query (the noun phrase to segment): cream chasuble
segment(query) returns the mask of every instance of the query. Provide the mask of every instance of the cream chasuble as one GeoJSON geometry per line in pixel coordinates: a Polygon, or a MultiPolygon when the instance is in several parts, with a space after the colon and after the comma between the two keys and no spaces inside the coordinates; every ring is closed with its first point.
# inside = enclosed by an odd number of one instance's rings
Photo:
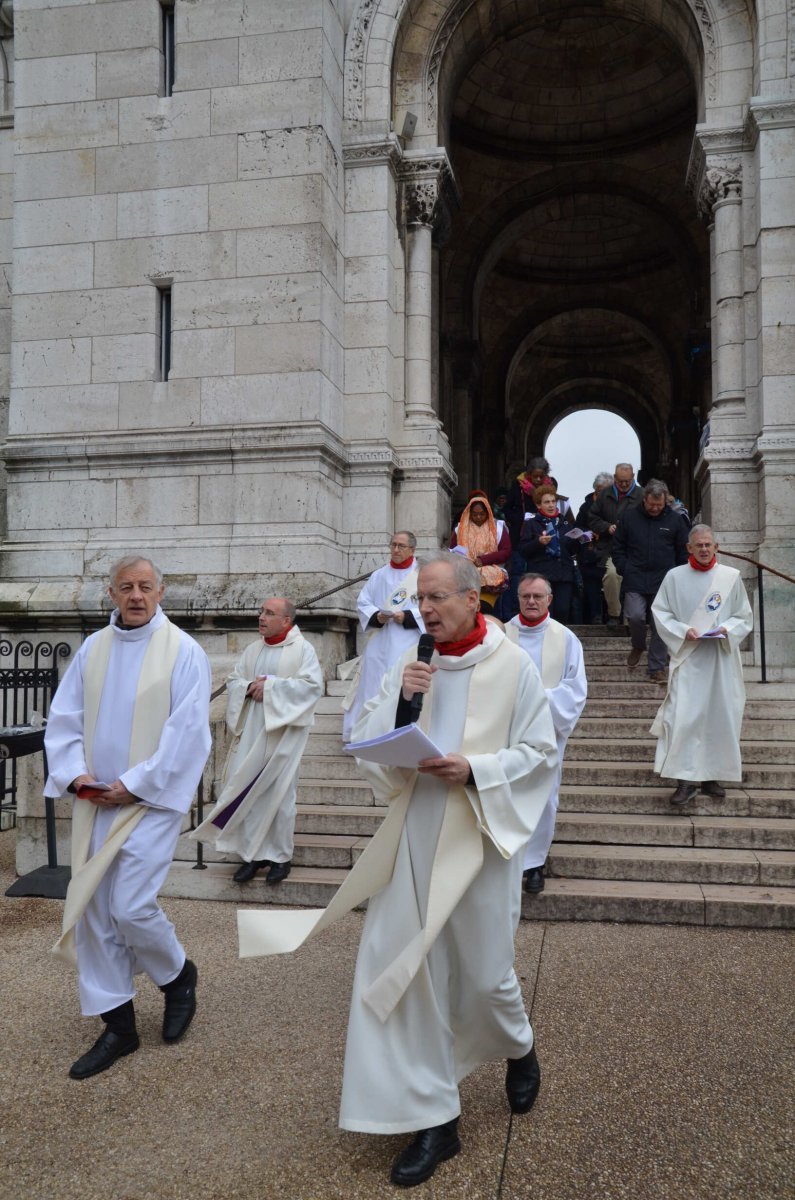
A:
{"type": "MultiPolygon", "coordinates": [[[[72,823],[72,875],[65,902],[61,937],[53,948],[53,953],[76,965],[74,929],[106,871],[126,839],[147,812],[146,805],[132,804],[120,807],[102,847],[89,859],[89,849],[97,808],[91,801],[74,799],[72,823]]],[[[129,767],[134,766],[152,756],[158,747],[163,728],[169,716],[171,703],[171,679],[180,646],[180,631],[163,614],[163,621],[150,638],[138,680],[129,750],[129,767]]],[[[109,626],[96,637],[87,657],[84,670],[84,748],[89,773],[94,774],[92,765],[94,734],[114,637],[113,629],[109,626]]]]}

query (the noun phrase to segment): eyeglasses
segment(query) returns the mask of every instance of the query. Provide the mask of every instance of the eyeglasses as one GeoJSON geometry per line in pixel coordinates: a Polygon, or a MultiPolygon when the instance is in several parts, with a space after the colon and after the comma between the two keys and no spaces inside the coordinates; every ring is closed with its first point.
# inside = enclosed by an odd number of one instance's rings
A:
{"type": "Polygon", "coordinates": [[[431,593],[427,594],[417,593],[416,598],[419,605],[426,603],[437,606],[443,603],[454,595],[463,594],[471,589],[466,588],[461,588],[451,592],[445,593],[431,593]]]}
{"type": "Polygon", "coordinates": [[[532,600],[535,601],[542,601],[551,598],[548,593],[525,593],[518,595],[519,602],[532,600]]]}
{"type": "Polygon", "coordinates": [[[394,541],[390,541],[389,545],[390,549],[407,549],[411,548],[409,543],[403,542],[394,541]]]}

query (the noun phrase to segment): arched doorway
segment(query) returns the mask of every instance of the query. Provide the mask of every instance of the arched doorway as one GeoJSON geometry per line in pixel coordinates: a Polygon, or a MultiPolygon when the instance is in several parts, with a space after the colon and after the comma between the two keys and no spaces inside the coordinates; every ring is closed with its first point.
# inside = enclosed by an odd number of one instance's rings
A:
{"type": "MultiPolygon", "coordinates": [[[[688,160],[700,105],[704,65],[696,16],[686,3],[635,8],[577,2],[476,3],[451,5],[446,14],[448,37],[439,61],[435,93],[425,105],[437,114],[439,140],[444,142],[462,201],[438,254],[440,355],[438,410],[451,441],[460,499],[473,486],[496,487],[540,449],[545,429],[571,407],[607,402],[635,424],[641,436],[642,471],[664,477],[695,508],[693,469],[710,395],[709,355],[703,353],[709,320],[709,238],[686,186],[688,160]]],[[[399,105],[401,65],[409,67],[399,48],[394,98],[399,105]]]]}
{"type": "Polygon", "coordinates": [[[549,429],[543,442],[543,454],[550,464],[550,473],[556,479],[560,493],[568,497],[573,511],[576,515],[582,503],[591,498],[593,481],[600,472],[612,472],[619,462],[631,463],[637,472],[641,457],[640,441],[637,430],[606,399],[600,403],[574,408],[564,413],[549,429]]]}

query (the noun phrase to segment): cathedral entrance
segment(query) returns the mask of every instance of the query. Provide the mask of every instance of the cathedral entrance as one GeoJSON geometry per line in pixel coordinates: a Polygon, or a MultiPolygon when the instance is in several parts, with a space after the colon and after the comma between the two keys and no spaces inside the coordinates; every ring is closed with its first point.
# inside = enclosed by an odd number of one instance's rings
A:
{"type": "Polygon", "coordinates": [[[460,201],[439,251],[439,413],[451,442],[460,500],[476,485],[493,490],[522,470],[528,458],[542,453],[546,432],[568,412],[604,407],[626,418],[639,433],[641,477],[660,476],[696,512],[698,503],[693,476],[701,430],[710,402],[709,303],[709,238],[686,185],[694,128],[699,116],[700,40],[692,11],[684,2],[666,5],[668,25],[639,5],[519,2],[459,3],[458,19],[446,46],[435,103],[460,201]]]}

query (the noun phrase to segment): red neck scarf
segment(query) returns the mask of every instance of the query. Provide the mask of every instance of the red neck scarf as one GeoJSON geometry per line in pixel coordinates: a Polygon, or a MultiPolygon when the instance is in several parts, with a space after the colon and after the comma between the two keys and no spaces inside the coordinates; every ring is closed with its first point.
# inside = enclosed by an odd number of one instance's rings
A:
{"type": "Polygon", "coordinates": [[[399,563],[390,560],[390,568],[397,570],[405,570],[411,567],[414,562],[414,557],[413,554],[410,558],[403,562],[399,563]]]}
{"type": "Polygon", "coordinates": [[[700,564],[690,553],[688,556],[688,564],[694,569],[701,572],[706,572],[712,569],[717,564],[717,559],[714,554],[709,564],[705,565],[700,564]]]}
{"type": "Polygon", "coordinates": [[[270,646],[281,644],[286,638],[293,626],[291,625],[283,634],[264,638],[265,643],[270,646]]]}
{"type": "Polygon", "coordinates": [[[542,616],[536,619],[531,619],[525,618],[521,611],[519,614],[520,623],[524,626],[529,627],[536,627],[549,618],[549,611],[542,616]]]}
{"type": "Polygon", "coordinates": [[[458,657],[462,656],[483,642],[487,632],[487,625],[482,613],[478,612],[476,616],[476,623],[474,629],[462,639],[452,642],[435,642],[435,649],[440,655],[458,657]]]}

